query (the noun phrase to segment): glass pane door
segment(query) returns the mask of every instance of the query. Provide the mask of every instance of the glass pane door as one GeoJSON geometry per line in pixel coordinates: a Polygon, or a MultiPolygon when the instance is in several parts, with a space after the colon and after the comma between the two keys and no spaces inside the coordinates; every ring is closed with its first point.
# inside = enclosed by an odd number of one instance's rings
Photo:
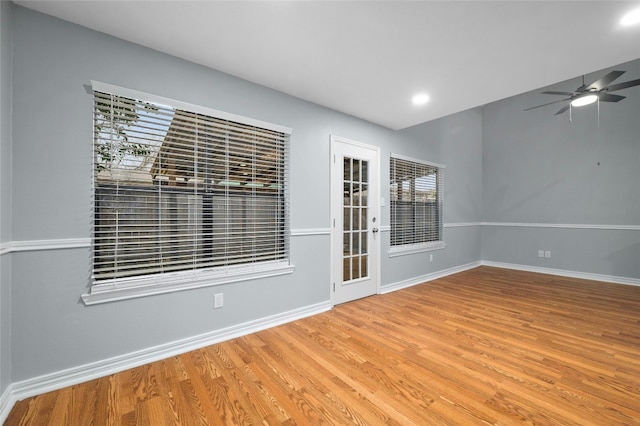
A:
{"type": "Polygon", "coordinates": [[[368,161],[344,157],[344,169],[343,186],[344,190],[343,203],[343,282],[351,281],[369,277],[368,228],[368,180],[368,161]]]}

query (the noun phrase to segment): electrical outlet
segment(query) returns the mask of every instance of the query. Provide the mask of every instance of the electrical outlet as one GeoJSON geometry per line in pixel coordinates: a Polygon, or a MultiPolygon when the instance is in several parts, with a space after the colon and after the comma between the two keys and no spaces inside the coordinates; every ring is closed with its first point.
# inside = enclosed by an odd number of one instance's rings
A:
{"type": "Polygon", "coordinates": [[[223,293],[219,293],[214,295],[214,309],[220,308],[223,307],[224,301],[223,297],[223,293]]]}
{"type": "Polygon", "coordinates": [[[429,262],[432,262],[433,260],[433,254],[429,254],[429,262]]]}
{"type": "Polygon", "coordinates": [[[543,258],[545,254],[544,250],[538,250],[538,256],[539,258],[543,258]]]}
{"type": "Polygon", "coordinates": [[[551,251],[548,250],[544,252],[544,257],[547,258],[551,258],[551,251]]]}

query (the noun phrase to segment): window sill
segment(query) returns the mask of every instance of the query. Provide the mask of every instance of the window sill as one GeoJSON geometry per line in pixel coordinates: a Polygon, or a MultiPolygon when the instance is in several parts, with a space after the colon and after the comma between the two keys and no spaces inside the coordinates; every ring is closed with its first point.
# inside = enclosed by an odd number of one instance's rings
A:
{"type": "Polygon", "coordinates": [[[395,257],[423,252],[433,251],[438,250],[444,249],[446,245],[442,240],[437,242],[425,243],[403,245],[401,246],[391,247],[388,252],[388,257],[395,257]]]}
{"type": "Polygon", "coordinates": [[[85,305],[92,305],[179,291],[218,285],[248,280],[257,279],[292,273],[296,267],[286,262],[271,262],[251,265],[242,265],[193,271],[184,271],[173,273],[151,275],[149,276],[110,280],[93,285],[88,293],[81,296],[85,305]]]}

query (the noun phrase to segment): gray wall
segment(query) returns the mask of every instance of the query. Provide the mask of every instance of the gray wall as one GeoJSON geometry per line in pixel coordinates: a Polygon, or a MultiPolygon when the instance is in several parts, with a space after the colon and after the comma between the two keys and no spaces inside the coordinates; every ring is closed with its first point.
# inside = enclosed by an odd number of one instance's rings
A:
{"type": "MultiPolygon", "coordinates": [[[[291,127],[291,229],[330,228],[330,134],[337,135],[381,147],[383,194],[388,194],[388,156],[391,151],[447,164],[447,196],[455,209],[447,213],[452,221],[478,221],[479,200],[467,200],[466,181],[480,182],[481,116],[478,111],[467,112],[449,121],[439,121],[434,132],[428,126],[411,132],[398,133],[183,60],[73,25],[20,7],[15,7],[13,99],[13,241],[89,238],[92,96],[85,88],[92,79],[291,127]],[[452,124],[459,127],[443,141],[438,138],[452,124]]],[[[78,297],[88,289],[90,262],[88,249],[20,251],[12,253],[13,382],[69,368],[307,306],[329,301],[329,235],[291,236],[291,258],[297,270],[290,275],[86,307],[78,297]],[[225,292],[225,308],[212,310],[213,293],[225,292]]],[[[418,263],[415,255],[392,261],[385,258],[388,247],[383,247],[383,285],[406,279],[406,272],[420,276],[434,270],[479,260],[479,232],[450,230],[452,244],[431,266],[418,263]],[[415,262],[409,271],[398,266],[415,262]]],[[[382,225],[389,225],[387,211],[382,225]]]]}
{"type": "MultiPolygon", "coordinates": [[[[482,117],[481,109],[473,109],[399,131],[399,134],[408,141],[403,147],[392,148],[392,152],[444,165],[444,240],[447,246],[444,250],[425,252],[390,258],[385,254],[389,244],[389,231],[383,234],[384,247],[381,268],[383,286],[396,284],[400,281],[410,281],[414,278],[446,269],[480,261],[480,227],[482,208],[482,117]],[[429,261],[431,254],[434,261],[429,261]]],[[[384,162],[383,176],[389,176],[389,157],[384,162]]],[[[389,198],[389,182],[383,178],[384,184],[382,191],[389,198]]],[[[389,224],[389,209],[385,208],[383,217],[384,223],[389,224]]]]}
{"type": "MultiPolygon", "coordinates": [[[[2,1],[0,5],[0,253],[4,252],[3,248],[11,241],[11,128],[12,72],[13,18],[13,3],[2,1]]],[[[0,254],[0,393],[4,392],[11,381],[11,298],[11,268],[10,253],[0,254]]]]}
{"type": "MultiPolygon", "coordinates": [[[[573,109],[571,123],[568,112],[555,117],[561,103],[524,112],[523,109],[561,98],[533,92],[513,97],[483,107],[483,218],[484,222],[550,224],[567,226],[537,228],[522,226],[484,226],[482,237],[482,260],[535,266],[619,277],[640,278],[640,231],[636,229],[614,229],[620,225],[640,227],[640,86],[615,92],[628,97],[618,103],[601,103],[599,117],[597,105],[573,109]],[[551,250],[552,257],[544,260],[537,257],[538,249],[551,250]],[[580,229],[585,225],[595,225],[601,229],[580,229]]],[[[640,78],[640,60],[622,65],[621,69],[628,70],[616,83],[640,78]]],[[[577,78],[550,87],[545,90],[573,91],[581,84],[581,78],[577,78]]],[[[612,69],[586,75],[585,79],[588,84],[612,69]]]]}

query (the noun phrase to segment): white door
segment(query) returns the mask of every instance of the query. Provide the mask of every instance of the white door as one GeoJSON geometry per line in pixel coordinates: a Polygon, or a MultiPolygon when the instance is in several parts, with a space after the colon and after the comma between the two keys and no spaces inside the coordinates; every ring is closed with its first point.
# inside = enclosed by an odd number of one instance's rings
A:
{"type": "Polygon", "coordinates": [[[332,265],[331,300],[334,305],[375,294],[379,292],[379,272],[380,228],[379,185],[379,148],[335,136],[331,136],[331,200],[332,212],[331,253],[332,265]]]}

